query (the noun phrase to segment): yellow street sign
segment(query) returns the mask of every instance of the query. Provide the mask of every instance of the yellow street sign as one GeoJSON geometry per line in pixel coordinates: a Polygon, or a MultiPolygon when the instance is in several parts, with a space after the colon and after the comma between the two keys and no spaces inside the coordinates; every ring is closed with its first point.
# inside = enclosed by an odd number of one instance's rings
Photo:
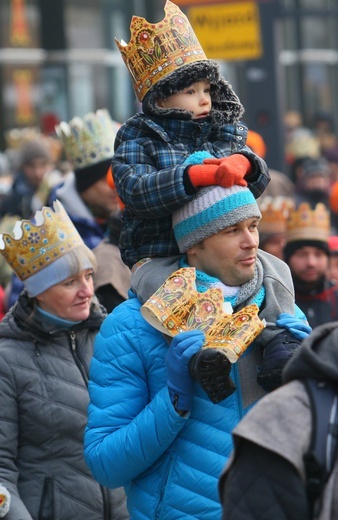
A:
{"type": "Polygon", "coordinates": [[[255,2],[237,2],[239,3],[213,5],[192,7],[188,9],[187,15],[199,41],[207,57],[211,59],[238,60],[247,60],[260,58],[262,54],[262,47],[259,14],[259,8],[255,2]]]}
{"type": "Polygon", "coordinates": [[[225,3],[230,2],[231,4],[234,0],[175,0],[175,4],[181,7],[192,6],[200,4],[204,4],[205,5],[210,4],[225,3]]]}

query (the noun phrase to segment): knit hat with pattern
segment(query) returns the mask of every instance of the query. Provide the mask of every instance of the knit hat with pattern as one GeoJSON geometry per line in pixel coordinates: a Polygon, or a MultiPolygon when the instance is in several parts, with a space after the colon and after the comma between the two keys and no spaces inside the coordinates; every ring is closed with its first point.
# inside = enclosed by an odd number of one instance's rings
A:
{"type": "Polygon", "coordinates": [[[229,188],[225,188],[217,186],[202,188],[193,199],[173,214],[173,230],[179,249],[181,253],[185,252],[190,248],[223,229],[250,218],[261,218],[261,213],[254,197],[250,190],[246,187],[235,185],[229,188]]]}

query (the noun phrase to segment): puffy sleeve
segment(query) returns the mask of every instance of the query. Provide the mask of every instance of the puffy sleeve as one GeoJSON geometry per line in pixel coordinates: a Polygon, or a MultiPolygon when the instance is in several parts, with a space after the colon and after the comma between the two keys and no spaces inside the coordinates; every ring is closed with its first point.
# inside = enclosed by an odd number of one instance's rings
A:
{"type": "MultiPolygon", "coordinates": [[[[11,370],[10,365],[3,356],[0,363],[0,466],[0,483],[7,490],[8,496],[7,504],[9,507],[9,511],[6,515],[6,520],[33,520],[19,495],[17,487],[17,482],[19,473],[16,465],[19,430],[18,401],[18,394],[14,376],[11,370]]],[[[6,507],[5,500],[3,505],[4,511],[6,507]]]]}
{"type": "Polygon", "coordinates": [[[171,403],[166,383],[165,351],[168,347],[162,335],[144,321],[139,311],[139,302],[134,299],[125,302],[119,306],[106,318],[96,339],[93,358],[90,367],[88,423],[85,433],[85,459],[96,480],[105,486],[112,488],[125,485],[154,464],[173,442],[187,420],[176,413],[171,403]]]}

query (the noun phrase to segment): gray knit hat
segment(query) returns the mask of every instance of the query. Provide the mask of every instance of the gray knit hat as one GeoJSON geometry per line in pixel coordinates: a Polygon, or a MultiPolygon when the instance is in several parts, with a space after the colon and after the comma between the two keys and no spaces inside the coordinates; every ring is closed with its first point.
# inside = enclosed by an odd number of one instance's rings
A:
{"type": "Polygon", "coordinates": [[[217,186],[202,188],[193,199],[173,214],[173,230],[179,249],[181,253],[185,252],[190,248],[223,229],[250,218],[261,218],[261,213],[254,197],[250,190],[246,187],[235,185],[229,188],[225,188],[217,186]]]}

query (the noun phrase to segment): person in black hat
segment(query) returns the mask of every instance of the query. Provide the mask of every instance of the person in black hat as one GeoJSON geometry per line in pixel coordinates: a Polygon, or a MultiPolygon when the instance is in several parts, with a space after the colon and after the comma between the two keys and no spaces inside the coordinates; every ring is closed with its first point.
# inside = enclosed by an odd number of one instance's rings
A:
{"type": "MultiPolygon", "coordinates": [[[[95,292],[100,301],[109,312],[117,305],[126,299],[130,283],[130,272],[121,259],[118,247],[118,243],[121,224],[121,212],[122,204],[113,185],[107,183],[107,173],[111,166],[111,160],[116,132],[119,124],[112,120],[107,110],[102,109],[92,113],[88,113],[83,118],[75,117],[69,122],[61,122],[56,128],[56,132],[64,147],[65,155],[72,165],[73,171],[68,174],[62,183],[58,184],[51,192],[49,198],[50,205],[56,200],[60,200],[82,238],[89,249],[93,250],[98,262],[98,275],[94,281],[95,285],[95,292]]],[[[23,286],[18,278],[13,276],[8,290],[7,307],[11,307],[17,300],[23,286]]]]}
{"type": "Polygon", "coordinates": [[[322,158],[307,158],[302,164],[296,183],[296,188],[294,196],[296,207],[302,202],[308,202],[313,209],[316,205],[316,204],[321,202],[329,208],[329,197],[332,180],[331,179],[331,169],[329,163],[325,158],[321,157],[322,158]]]}
{"type": "Polygon", "coordinates": [[[67,123],[62,121],[56,128],[56,132],[64,146],[66,156],[73,166],[73,174],[68,176],[64,183],[58,186],[51,195],[51,200],[57,199],[61,201],[78,231],[86,244],[95,254],[98,264],[98,271],[94,281],[95,293],[108,312],[127,298],[128,290],[130,286],[130,271],[122,262],[118,246],[119,236],[121,228],[121,211],[123,206],[110,176],[108,183],[107,174],[111,167],[111,159],[113,155],[114,142],[119,123],[113,121],[107,109],[101,109],[93,113],[86,114],[83,118],[75,117],[67,123]]]}

